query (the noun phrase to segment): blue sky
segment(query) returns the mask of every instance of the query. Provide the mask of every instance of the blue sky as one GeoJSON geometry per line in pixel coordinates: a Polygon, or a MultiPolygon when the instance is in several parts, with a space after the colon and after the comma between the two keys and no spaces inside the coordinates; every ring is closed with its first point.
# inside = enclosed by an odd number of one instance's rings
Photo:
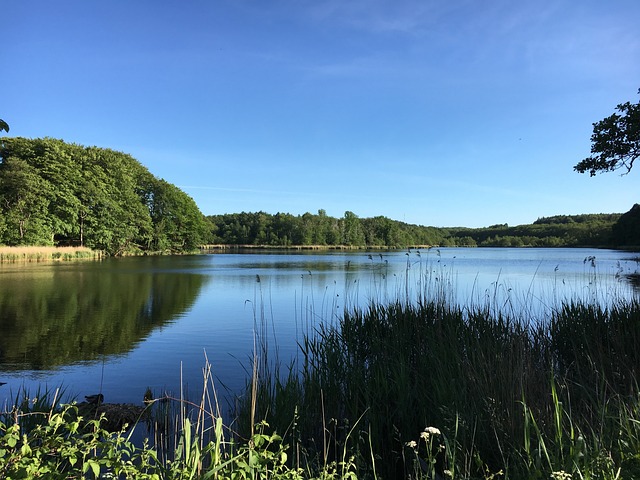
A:
{"type": "Polygon", "coordinates": [[[60,138],[73,143],[111,148],[133,155],[155,175],[173,183],[193,197],[205,215],[258,210],[299,214],[325,209],[329,215],[340,217],[347,209],[362,217],[380,215],[420,225],[481,227],[497,223],[524,224],[546,215],[625,212],[640,199],[640,170],[623,176],[613,172],[592,178],[574,172],[572,166],[589,154],[592,123],[612,114],[617,103],[637,102],[640,85],[640,3],[636,0],[536,0],[271,0],[109,0],[2,0],[0,117],[9,123],[11,136],[60,138]]]}

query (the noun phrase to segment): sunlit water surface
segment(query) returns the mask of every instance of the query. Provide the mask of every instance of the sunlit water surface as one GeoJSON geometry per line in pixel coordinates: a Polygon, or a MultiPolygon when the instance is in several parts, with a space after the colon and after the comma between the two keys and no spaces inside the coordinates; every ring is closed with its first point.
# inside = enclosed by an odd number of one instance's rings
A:
{"type": "Polygon", "coordinates": [[[278,356],[285,364],[297,354],[297,342],[319,322],[335,322],[346,308],[365,307],[370,301],[415,301],[418,295],[443,296],[449,301],[464,304],[486,304],[529,317],[542,319],[564,299],[581,299],[605,303],[640,294],[627,275],[639,272],[638,254],[611,250],[563,249],[443,248],[439,249],[385,252],[255,253],[109,259],[102,262],[0,265],[0,382],[0,407],[7,405],[24,386],[32,394],[39,389],[64,387],[65,397],[81,399],[85,395],[103,391],[106,402],[140,402],[147,386],[157,393],[184,394],[197,399],[202,386],[202,370],[206,358],[212,365],[216,389],[220,397],[232,398],[246,384],[256,331],[278,348],[278,356]]]}

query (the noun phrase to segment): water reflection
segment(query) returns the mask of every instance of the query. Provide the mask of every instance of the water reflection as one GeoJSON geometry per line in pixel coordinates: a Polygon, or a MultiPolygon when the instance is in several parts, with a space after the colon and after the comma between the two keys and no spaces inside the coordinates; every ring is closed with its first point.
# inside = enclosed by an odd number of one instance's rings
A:
{"type": "Polygon", "coordinates": [[[627,281],[631,284],[635,291],[640,292],[640,274],[635,273],[637,274],[626,274],[625,277],[627,281]]]}
{"type": "Polygon", "coordinates": [[[142,268],[131,269],[127,260],[106,265],[102,263],[88,263],[80,265],[23,265],[3,268],[0,289],[0,362],[3,370],[40,370],[94,360],[102,356],[122,355],[130,351],[156,328],[176,319],[192,306],[207,280],[205,276],[174,271],[146,270],[142,268]]]}
{"type": "Polygon", "coordinates": [[[256,332],[266,334],[285,366],[298,352],[298,342],[321,322],[337,321],[345,308],[365,307],[372,301],[416,300],[418,293],[441,294],[463,305],[487,300],[498,306],[522,306],[532,318],[566,298],[629,298],[634,295],[626,276],[638,273],[637,254],[607,250],[579,249],[456,249],[403,252],[311,252],[297,253],[223,254],[177,257],[142,257],[75,264],[37,265],[0,265],[0,381],[9,383],[0,389],[0,400],[24,385],[33,389],[42,382],[54,387],[63,384],[74,394],[104,393],[109,402],[139,402],[148,386],[155,392],[180,392],[184,384],[198,397],[205,352],[211,364],[221,396],[237,394],[246,383],[256,332]],[[594,262],[583,259],[594,256],[594,262]]]}

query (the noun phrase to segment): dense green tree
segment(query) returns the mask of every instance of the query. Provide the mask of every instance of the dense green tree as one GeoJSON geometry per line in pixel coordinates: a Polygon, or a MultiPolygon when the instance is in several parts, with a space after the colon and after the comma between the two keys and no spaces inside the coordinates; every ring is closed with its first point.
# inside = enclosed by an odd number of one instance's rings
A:
{"type": "Polygon", "coordinates": [[[350,246],[358,246],[366,244],[364,233],[360,220],[356,214],[350,211],[345,211],[343,219],[343,227],[342,231],[343,235],[343,244],[350,246]]]}
{"type": "Polygon", "coordinates": [[[31,167],[35,169],[37,173],[50,187],[47,191],[42,191],[39,196],[45,196],[48,201],[48,211],[47,215],[52,231],[52,241],[75,236],[77,232],[77,211],[79,207],[79,202],[77,196],[78,186],[76,182],[77,178],[77,168],[72,157],[77,153],[77,146],[66,144],[60,140],[46,139],[27,140],[18,138],[12,144],[11,157],[26,159],[31,167]]]}
{"type": "Polygon", "coordinates": [[[0,119],[0,131],[4,131],[9,132],[9,126],[4,120],[0,119]]]}
{"type": "Polygon", "coordinates": [[[148,197],[148,204],[154,229],[152,246],[152,250],[177,252],[196,249],[203,241],[207,226],[203,216],[192,198],[188,196],[175,186],[163,180],[152,181],[151,193],[148,197]]]}
{"type": "Polygon", "coordinates": [[[52,230],[48,216],[49,202],[49,195],[53,190],[50,184],[41,178],[37,170],[26,161],[18,158],[10,162],[1,162],[0,167],[0,187],[1,211],[5,223],[3,243],[14,245],[27,245],[37,243],[50,246],[53,242],[52,230]]]}
{"type": "Polygon", "coordinates": [[[573,216],[561,215],[552,217],[540,218],[530,225],[509,226],[505,224],[475,229],[464,228],[456,229],[449,229],[451,234],[458,239],[456,244],[464,244],[463,237],[472,237],[479,246],[516,246],[539,247],[564,246],[607,246],[611,244],[611,226],[620,218],[620,214],[590,214],[573,216]]]}
{"type": "Polygon", "coordinates": [[[601,172],[608,172],[623,169],[625,174],[631,170],[635,161],[640,155],[640,102],[634,104],[627,102],[616,106],[618,112],[600,121],[593,124],[591,155],[574,166],[575,170],[581,173],[589,172],[592,177],[601,172]]]}
{"type": "Polygon", "coordinates": [[[363,228],[365,237],[365,241],[367,245],[378,246],[393,246],[400,247],[405,246],[411,243],[421,243],[411,241],[407,243],[407,237],[414,237],[411,235],[407,235],[406,231],[402,230],[399,223],[383,216],[377,216],[372,218],[362,219],[360,222],[363,228]]]}
{"type": "Polygon", "coordinates": [[[344,245],[397,248],[420,245],[435,246],[501,246],[520,247],[605,246],[611,245],[611,227],[620,218],[620,214],[609,214],[563,215],[540,218],[530,225],[509,226],[505,224],[499,224],[484,228],[440,228],[407,224],[381,216],[370,218],[360,218],[352,212],[346,212],[343,218],[328,217],[323,209],[316,215],[309,213],[299,216],[284,214],[271,215],[264,212],[217,215],[208,217],[210,243],[283,246],[296,245],[344,245]]]}
{"type": "Polygon", "coordinates": [[[629,211],[622,215],[612,228],[612,236],[614,244],[618,246],[636,247],[640,246],[640,204],[635,204],[629,211]]]}
{"type": "Polygon", "coordinates": [[[0,243],[11,245],[48,245],[52,244],[85,245],[113,255],[150,250],[186,251],[195,249],[203,241],[208,229],[207,223],[193,200],[178,188],[153,176],[147,169],[131,156],[114,150],[70,144],[54,139],[3,138],[0,150],[0,243]]]}

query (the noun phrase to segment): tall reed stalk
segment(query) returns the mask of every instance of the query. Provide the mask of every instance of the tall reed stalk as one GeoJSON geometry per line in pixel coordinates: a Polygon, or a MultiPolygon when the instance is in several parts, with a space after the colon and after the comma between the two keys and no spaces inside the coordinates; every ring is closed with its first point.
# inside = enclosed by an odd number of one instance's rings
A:
{"type": "MultiPolygon", "coordinates": [[[[490,303],[460,306],[448,301],[452,294],[442,287],[434,298],[420,293],[416,301],[407,301],[410,290],[403,291],[404,299],[385,303],[372,301],[367,308],[346,309],[338,321],[321,322],[299,341],[300,363],[291,365],[284,375],[280,366],[265,361],[253,389],[252,418],[263,419],[279,432],[291,451],[296,452],[294,463],[313,470],[347,457],[352,458],[361,477],[486,478],[562,478],[563,473],[578,478],[619,478],[637,453],[638,373],[640,366],[640,301],[615,300],[610,307],[586,301],[564,302],[545,317],[531,319],[529,307],[520,312],[511,304],[504,310],[490,303]],[[437,429],[441,436],[429,436],[427,427],[437,429]]],[[[239,402],[239,430],[250,429],[243,412],[247,405],[239,402]]],[[[259,354],[267,359],[267,348],[259,354]]]]}

